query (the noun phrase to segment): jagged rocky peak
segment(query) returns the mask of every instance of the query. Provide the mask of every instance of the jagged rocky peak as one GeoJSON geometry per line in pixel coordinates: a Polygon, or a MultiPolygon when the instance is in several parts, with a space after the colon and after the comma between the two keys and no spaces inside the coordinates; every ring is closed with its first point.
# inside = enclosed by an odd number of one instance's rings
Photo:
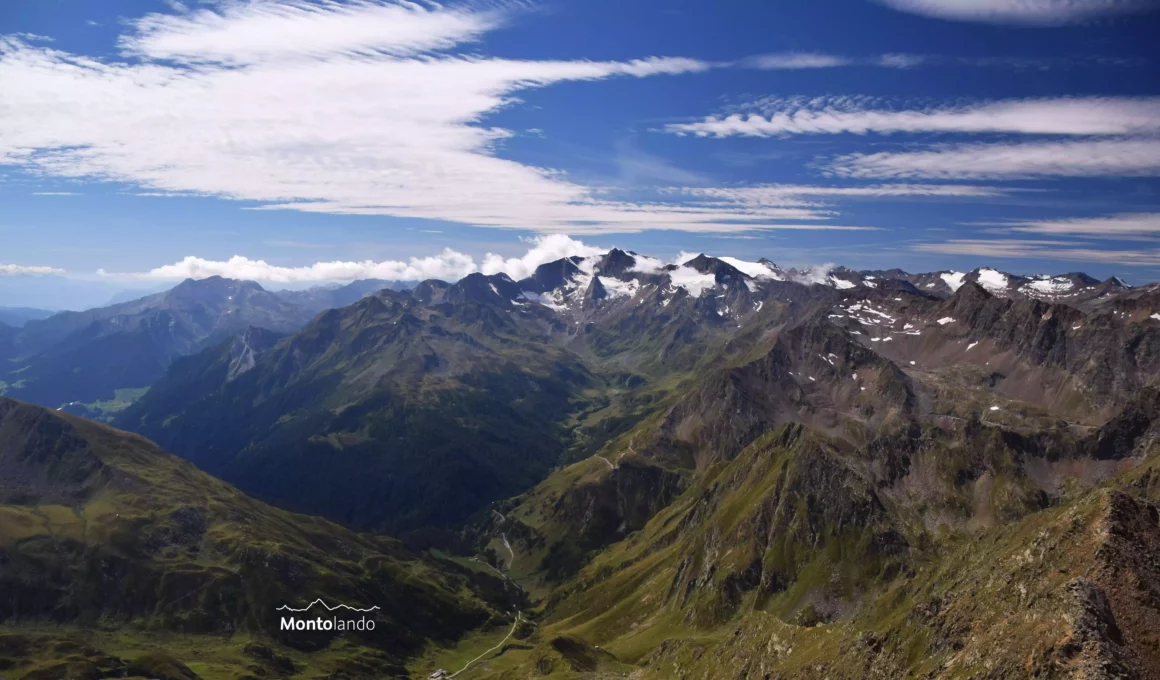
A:
{"type": "Polygon", "coordinates": [[[859,272],[862,276],[893,280],[906,279],[912,275],[907,272],[899,268],[884,270],[863,270],[859,272]]]}
{"type": "Polygon", "coordinates": [[[472,274],[453,285],[429,280],[414,288],[415,298],[424,303],[471,301],[480,303],[506,300],[521,304],[532,301],[560,313],[571,313],[595,301],[637,301],[638,294],[652,285],[669,292],[656,298],[661,304],[672,301],[665,296],[682,289],[696,297],[709,288],[724,287],[719,293],[746,289],[752,295],[764,295],[761,282],[779,281],[830,288],[843,292],[874,291],[881,295],[918,295],[943,299],[953,296],[965,283],[973,283],[992,295],[1012,299],[1035,299],[1068,304],[1088,310],[1107,304],[1131,290],[1117,277],[1101,282],[1081,272],[1047,275],[1021,276],[987,266],[968,271],[943,271],[912,273],[900,268],[856,270],[841,265],[826,269],[783,269],[767,257],[752,260],[701,253],[680,263],[661,264],[660,260],[616,247],[600,255],[564,257],[538,266],[531,275],[517,282],[502,274],[472,274]]]}
{"type": "Polygon", "coordinates": [[[969,281],[960,286],[955,292],[951,299],[954,304],[958,305],[982,303],[994,297],[995,297],[987,288],[977,282],[969,281]]]}
{"type": "Polygon", "coordinates": [[[518,284],[505,273],[486,275],[478,272],[466,276],[447,290],[445,294],[445,299],[450,302],[494,303],[500,300],[509,301],[516,299],[521,296],[523,292],[518,284]]]}
{"type": "Polygon", "coordinates": [[[605,299],[609,297],[608,291],[601,281],[600,277],[593,276],[583,295],[583,301],[586,306],[592,303],[605,299]]]}
{"type": "MultiPolygon", "coordinates": [[[[1083,272],[1070,272],[1054,278],[1066,278],[1080,285],[1097,285],[1101,282],[1097,279],[1083,272]]],[[[1117,282],[1120,280],[1114,278],[1117,282]]]]}
{"type": "Polygon", "coordinates": [[[982,267],[969,272],[965,277],[965,281],[975,282],[990,292],[996,294],[1004,295],[1016,290],[1029,283],[1030,279],[987,267],[982,267]]]}
{"type": "Polygon", "coordinates": [[[413,289],[412,293],[417,300],[424,304],[431,304],[441,302],[446,292],[452,285],[442,280],[434,279],[429,279],[420,283],[413,289]]]}
{"type": "Polygon", "coordinates": [[[636,258],[631,254],[618,248],[613,248],[596,262],[594,269],[600,275],[620,278],[629,273],[632,268],[636,266],[636,258]]]}
{"type": "Polygon", "coordinates": [[[552,291],[570,282],[578,275],[582,273],[579,265],[584,259],[574,256],[568,258],[564,258],[538,266],[532,276],[520,281],[519,285],[525,291],[537,293],[544,293],[552,291]]]}
{"type": "Polygon", "coordinates": [[[1034,276],[1018,287],[1019,292],[1030,297],[1049,299],[1079,295],[1100,285],[1098,280],[1081,272],[1073,272],[1060,275],[1050,275],[1042,274],[1034,276]]]}
{"type": "Polygon", "coordinates": [[[691,268],[702,274],[714,274],[717,283],[724,283],[743,280],[751,278],[737,268],[721,259],[707,256],[702,253],[696,257],[683,263],[683,266],[691,268]]]}
{"type": "Polygon", "coordinates": [[[846,288],[855,287],[859,285],[866,285],[869,287],[875,287],[878,277],[871,275],[864,276],[859,272],[843,266],[839,266],[830,270],[827,276],[827,281],[836,288],[846,288]]]}

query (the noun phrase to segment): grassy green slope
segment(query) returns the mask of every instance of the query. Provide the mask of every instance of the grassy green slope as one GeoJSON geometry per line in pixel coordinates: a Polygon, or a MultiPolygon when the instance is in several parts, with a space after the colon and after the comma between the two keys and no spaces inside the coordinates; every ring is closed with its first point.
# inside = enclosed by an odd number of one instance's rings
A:
{"type": "Polygon", "coordinates": [[[401,672],[406,660],[433,645],[450,645],[467,631],[494,621],[500,626],[517,602],[499,579],[482,572],[420,558],[391,538],[354,533],[327,521],[271,508],[167,453],[141,437],[10,400],[0,400],[0,586],[0,668],[16,669],[21,677],[81,677],[86,655],[112,665],[151,652],[172,656],[207,677],[240,677],[248,666],[262,667],[283,656],[299,668],[330,672],[358,660],[384,677],[401,672]],[[358,606],[378,606],[375,631],[342,638],[278,631],[278,605],[304,606],[317,597],[358,606]],[[37,676],[32,670],[56,667],[37,676]],[[490,605],[477,594],[490,593],[490,605]]]}
{"type": "MultiPolygon", "coordinates": [[[[733,461],[713,469],[639,531],[601,553],[574,578],[554,592],[537,631],[520,648],[512,647],[469,678],[588,677],[593,671],[610,678],[902,678],[1146,678],[1160,670],[1160,645],[1154,629],[1160,622],[1160,577],[1153,566],[1160,557],[1160,529],[1155,502],[1160,499],[1160,457],[1156,457],[1155,431],[1121,422],[1088,440],[1091,445],[1126,435],[1135,448],[1118,475],[1087,491],[1074,491],[1038,511],[1001,488],[1025,483],[994,454],[989,465],[998,482],[988,485],[987,511],[969,503],[956,507],[957,490],[945,489],[943,513],[960,515],[960,523],[929,530],[913,520],[918,501],[880,493],[881,482],[855,458],[808,432],[793,426],[761,438],[733,461]],[[1002,508],[1010,514],[989,528],[969,521],[1002,508]]],[[[977,480],[956,484],[964,491],[978,491],[977,480]]]]}

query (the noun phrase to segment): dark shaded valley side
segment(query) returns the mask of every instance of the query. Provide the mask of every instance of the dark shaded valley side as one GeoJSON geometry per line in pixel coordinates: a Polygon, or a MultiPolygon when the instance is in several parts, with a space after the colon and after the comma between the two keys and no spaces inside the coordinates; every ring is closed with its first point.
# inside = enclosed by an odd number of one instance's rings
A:
{"type": "Polygon", "coordinates": [[[1135,287],[1078,273],[1025,277],[985,268],[970,272],[802,271],[703,255],[675,265],[616,249],[603,255],[548,262],[524,280],[475,273],[455,283],[366,281],[307,291],[270,291],[253,282],[211,278],[110,307],[0,322],[0,674],[7,678],[427,678],[441,669],[460,678],[1160,678],[1160,284],[1135,287]],[[280,630],[277,609],[319,600],[378,607],[374,632],[327,634],[280,630]]]}

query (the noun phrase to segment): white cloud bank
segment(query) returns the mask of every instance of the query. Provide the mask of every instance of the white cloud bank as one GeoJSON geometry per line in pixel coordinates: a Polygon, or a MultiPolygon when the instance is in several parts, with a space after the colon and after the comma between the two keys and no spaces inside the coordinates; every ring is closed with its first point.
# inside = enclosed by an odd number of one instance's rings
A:
{"type": "Polygon", "coordinates": [[[904,110],[868,106],[866,99],[853,97],[772,100],[760,103],[764,115],[754,113],[707,117],[700,122],[668,124],[666,132],[703,137],[776,137],[806,134],[982,133],[1008,133],[1054,135],[1111,135],[1152,134],[1160,132],[1160,97],[1104,97],[1032,99],[977,103],[971,105],[904,110]]]}
{"type": "Polygon", "coordinates": [[[1102,17],[1145,11],[1156,8],[1154,0],[878,0],[883,4],[900,11],[943,19],[978,22],[1041,25],[1056,25],[1102,17]]]}
{"type": "Polygon", "coordinates": [[[66,274],[66,270],[47,266],[28,266],[9,264],[0,264],[0,276],[43,276],[56,275],[58,276],[66,274]]]}
{"type": "Polygon", "coordinates": [[[150,194],[203,195],[258,202],[260,208],[343,214],[365,214],[446,220],[482,226],[574,234],[668,229],[725,233],[773,226],[789,217],[800,228],[826,229],[827,214],[789,214],[743,206],[689,206],[609,200],[602,191],[573,182],[559,171],[498,158],[496,149],[514,132],[486,124],[486,117],[513,104],[521,91],[566,82],[696,73],[712,66],[694,59],[654,57],[622,62],[536,61],[482,57],[462,50],[514,17],[509,4],[443,6],[384,0],[309,3],[299,0],[229,0],[176,14],[152,14],[129,22],[119,42],[126,61],[92,59],[10,37],[0,37],[0,82],[4,82],[5,106],[0,107],[0,163],[62,178],[127,182],[150,194]]]}
{"type": "Polygon", "coordinates": [[[537,267],[543,264],[569,257],[589,257],[606,253],[609,249],[588,245],[564,235],[549,235],[533,240],[534,244],[523,257],[505,259],[501,256],[489,253],[484,257],[480,270],[487,275],[505,273],[512,278],[518,280],[532,275],[537,267]]]}
{"type": "Polygon", "coordinates": [[[577,256],[586,257],[604,253],[608,250],[562,235],[548,235],[534,239],[528,252],[522,257],[507,259],[489,252],[479,264],[469,255],[447,248],[437,255],[423,258],[413,257],[406,261],[330,261],[295,267],[279,266],[237,255],[221,262],[189,256],[176,263],[141,272],[115,273],[99,270],[98,275],[106,278],[124,280],[166,280],[201,279],[213,276],[277,283],[344,282],[369,278],[404,281],[419,281],[432,278],[453,281],[478,271],[488,274],[504,273],[517,280],[530,276],[539,265],[566,257],[577,256]]]}

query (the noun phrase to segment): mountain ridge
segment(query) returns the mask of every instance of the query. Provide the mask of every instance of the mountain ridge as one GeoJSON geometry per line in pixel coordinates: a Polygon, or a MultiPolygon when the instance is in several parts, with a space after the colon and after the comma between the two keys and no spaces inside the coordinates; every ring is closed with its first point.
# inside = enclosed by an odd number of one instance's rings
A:
{"type": "MultiPolygon", "coordinates": [[[[450,432],[492,432],[493,455],[504,461],[520,447],[465,411],[459,425],[421,425],[424,417],[467,407],[522,430],[536,445],[538,464],[501,465],[478,478],[514,494],[581,450],[591,453],[632,428],[652,408],[641,401],[657,398],[644,386],[683,382],[688,393],[708,395],[669,414],[662,430],[677,447],[655,460],[701,460],[690,468],[700,470],[728,450],[738,450],[756,435],[787,420],[821,428],[861,444],[889,428],[905,428],[936,400],[951,399],[941,372],[990,368],[989,384],[969,391],[992,390],[1073,420],[1094,409],[1106,419],[1160,367],[1160,323],[1139,311],[1129,315],[1104,304],[1082,308],[985,287],[968,276],[943,297],[912,284],[901,271],[865,274],[871,285],[833,283],[863,274],[837,267],[817,283],[801,283],[769,262],[750,263],[698,255],[677,266],[616,249],[599,256],[564,258],[541,265],[521,282],[501,274],[474,273],[452,284],[432,279],[405,291],[383,290],[347,307],[324,312],[303,329],[247,355],[245,373],[234,375],[219,364],[203,387],[180,365],[113,422],[143,433],[265,498],[304,504],[293,483],[273,485],[258,470],[274,469],[274,447],[307,455],[289,468],[296,471],[327,450],[358,450],[373,470],[396,442],[426,442],[417,461],[440,448],[450,432]],[[374,434],[355,422],[373,412],[388,426],[374,434]],[[736,439],[742,413],[752,413],[751,434],[736,439]],[[551,396],[540,413],[527,408],[544,388],[551,396]],[[488,390],[498,390],[487,407],[477,400],[488,390]],[[1091,356],[1115,358],[1115,364],[1092,364],[1091,356]],[[515,378],[530,371],[550,382],[515,378]],[[1112,350],[1121,346],[1135,347],[1132,356],[1112,350]],[[199,422],[215,422],[208,435],[199,422]],[[581,428],[562,438],[564,426],[581,428]],[[707,413],[709,426],[696,425],[707,413]]],[[[420,529],[428,517],[443,517],[434,524],[459,522],[486,503],[471,500],[452,516],[419,512],[401,524],[388,511],[375,519],[394,532],[420,529]]],[[[362,490],[350,496],[351,509],[305,504],[297,507],[348,522],[366,514],[355,509],[362,490]]],[[[1122,289],[1138,308],[1150,298],[1139,289],[1122,289]]],[[[214,365],[223,350],[196,360],[214,365]]],[[[434,502],[411,496],[420,508],[434,502]]]]}
{"type": "Polygon", "coordinates": [[[159,378],[174,359],[200,351],[253,325],[280,334],[297,330],[319,312],[334,306],[343,306],[392,283],[374,280],[358,281],[338,288],[269,292],[258,283],[214,276],[203,279],[188,279],[167,290],[109,306],[78,312],[61,312],[39,319],[31,319],[16,331],[0,331],[0,357],[12,361],[0,374],[0,393],[106,420],[132,400],[122,400],[121,393],[137,395],[159,378]]]}
{"type": "MultiPolygon", "coordinates": [[[[903,271],[785,270],[772,263],[700,254],[675,263],[619,250],[543,263],[524,278],[478,272],[453,283],[431,279],[406,290],[379,290],[282,333],[247,323],[172,362],[146,393],[112,418],[115,425],[140,433],[259,499],[355,528],[390,532],[440,565],[449,559],[480,592],[504,591],[509,613],[487,618],[495,637],[462,654],[480,678],[567,677],[651,678],[782,677],[1148,677],[1160,661],[1150,650],[1149,621],[1160,621],[1160,583],[1147,569],[1160,558],[1160,474],[1160,290],[1070,275],[1018,277],[990,269],[913,275],[903,271]],[[502,577],[489,586],[473,570],[502,577]]],[[[52,487],[56,501],[90,497],[102,468],[62,429],[52,450],[69,451],[52,478],[9,475],[19,494],[52,487]]],[[[448,666],[429,660],[408,662],[410,670],[448,666]]],[[[395,672],[418,651],[393,656],[395,672]]],[[[362,608],[376,603],[334,596],[362,608]]]]}

